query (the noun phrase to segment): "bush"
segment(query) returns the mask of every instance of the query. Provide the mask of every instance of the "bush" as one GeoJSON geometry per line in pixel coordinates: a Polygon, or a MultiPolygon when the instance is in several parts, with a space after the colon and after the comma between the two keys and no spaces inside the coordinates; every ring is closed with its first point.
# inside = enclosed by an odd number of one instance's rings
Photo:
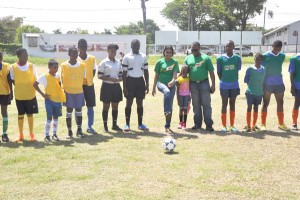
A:
{"type": "Polygon", "coordinates": [[[22,45],[22,44],[11,43],[9,44],[4,44],[0,43],[0,51],[7,54],[15,55],[17,49],[23,46],[22,45]]]}

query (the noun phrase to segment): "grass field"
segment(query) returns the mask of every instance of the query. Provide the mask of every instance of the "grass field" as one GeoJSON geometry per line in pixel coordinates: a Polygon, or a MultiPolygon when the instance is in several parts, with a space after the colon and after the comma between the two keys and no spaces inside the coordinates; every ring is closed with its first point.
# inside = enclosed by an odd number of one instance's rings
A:
{"type": "MultiPolygon", "coordinates": [[[[172,125],[177,143],[176,151],[172,154],[165,153],[161,145],[163,138],[167,136],[164,132],[163,97],[158,91],[156,96],[147,95],[144,105],[144,121],[150,128],[150,132],[142,132],[137,130],[136,106],[133,107],[131,125],[132,133],[118,133],[113,131],[102,133],[102,120],[101,115],[102,105],[99,100],[99,91],[101,82],[95,78],[97,105],[95,109],[95,128],[100,134],[94,136],[86,134],[85,139],[66,140],[67,131],[65,123],[65,112],[59,120],[58,134],[62,140],[56,143],[48,144],[43,143],[44,135],[45,113],[43,101],[38,93],[39,114],[35,115],[35,132],[37,141],[33,143],[26,141],[22,143],[0,143],[1,156],[0,163],[0,199],[300,199],[300,132],[283,132],[277,129],[276,105],[273,95],[270,105],[267,120],[268,132],[253,133],[223,134],[219,132],[221,125],[220,115],[221,103],[218,88],[212,96],[213,115],[215,132],[211,133],[201,130],[197,132],[177,130],[178,118],[178,109],[175,103],[172,125]]],[[[240,130],[245,126],[246,101],[244,94],[246,86],[242,81],[248,64],[244,64],[240,74],[241,95],[237,99],[236,127],[240,130]]],[[[290,85],[287,71],[288,63],[284,64],[284,81],[286,85],[285,100],[285,121],[287,125],[291,125],[291,112],[293,104],[293,99],[289,92],[290,85]]],[[[12,141],[17,135],[17,111],[14,102],[9,108],[9,128],[8,133],[12,141]]],[[[119,125],[123,126],[125,122],[124,115],[125,100],[119,106],[119,125]]],[[[150,86],[152,90],[153,74],[153,63],[150,68],[150,86]]],[[[39,75],[47,70],[46,66],[38,66],[39,75]]],[[[192,127],[192,113],[188,117],[187,127],[192,127]]],[[[84,108],[83,123],[86,127],[86,108],[84,108]]],[[[27,134],[27,118],[24,125],[27,134]]],[[[75,132],[75,123],[73,118],[73,129],[75,132]]],[[[109,128],[111,125],[111,118],[109,118],[109,128]]]]}

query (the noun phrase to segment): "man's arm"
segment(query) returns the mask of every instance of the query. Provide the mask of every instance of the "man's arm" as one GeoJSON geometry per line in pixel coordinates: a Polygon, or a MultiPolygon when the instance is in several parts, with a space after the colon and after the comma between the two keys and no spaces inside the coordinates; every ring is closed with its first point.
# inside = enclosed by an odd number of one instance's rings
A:
{"type": "Polygon", "coordinates": [[[210,92],[213,93],[215,92],[215,78],[214,71],[209,71],[210,77],[212,84],[210,88],[210,92]]]}
{"type": "Polygon", "coordinates": [[[146,84],[145,93],[148,94],[149,92],[149,73],[148,69],[144,69],[144,76],[146,84]]]}

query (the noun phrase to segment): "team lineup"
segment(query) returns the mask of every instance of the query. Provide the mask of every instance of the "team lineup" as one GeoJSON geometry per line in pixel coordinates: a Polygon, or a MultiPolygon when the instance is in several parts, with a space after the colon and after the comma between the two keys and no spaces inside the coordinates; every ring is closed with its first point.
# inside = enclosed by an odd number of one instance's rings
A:
{"type": "MultiPolygon", "coordinates": [[[[131,45],[132,51],[124,55],[121,60],[116,59],[116,53],[119,48],[117,44],[109,44],[107,48],[107,56],[98,66],[95,57],[87,53],[88,42],[84,39],[79,39],[77,48],[72,46],[68,52],[69,60],[60,64],[55,59],[50,59],[48,63],[48,72],[38,77],[34,64],[28,62],[28,54],[26,49],[20,47],[16,53],[18,61],[12,65],[2,62],[3,56],[0,51],[0,101],[3,126],[2,135],[2,142],[9,142],[7,131],[9,126],[7,109],[14,97],[18,113],[18,136],[14,142],[24,141],[23,129],[25,114],[27,118],[29,131],[29,141],[35,141],[34,128],[34,119],[33,114],[39,113],[36,91],[45,99],[45,106],[47,117],[45,125],[45,142],[59,141],[58,126],[58,118],[62,116],[62,107],[66,106],[67,139],[73,139],[72,122],[73,109],[77,126],[76,133],[77,138],[84,138],[82,123],[82,107],[87,105],[87,123],[86,132],[94,135],[98,132],[93,128],[94,122],[94,108],[97,104],[93,79],[95,75],[102,80],[100,92],[100,100],[103,104],[102,115],[104,132],[108,132],[108,116],[110,105],[112,109],[112,130],[127,132],[131,130],[130,122],[132,107],[135,98],[137,109],[138,129],[146,131],[150,129],[143,123],[144,108],[143,103],[145,96],[149,91],[149,78],[148,63],[146,55],[140,52],[140,40],[132,40],[131,45]],[[122,129],[118,125],[118,107],[124,96],[126,100],[125,113],[126,124],[122,129]],[[51,123],[53,133],[50,135],[51,123]],[[42,84],[44,89],[39,88],[42,84]]],[[[156,96],[156,89],[163,94],[163,107],[165,119],[164,129],[168,133],[173,133],[171,126],[173,107],[173,101],[176,95],[179,110],[179,122],[178,129],[186,130],[187,116],[192,103],[193,125],[192,130],[200,130],[204,122],[206,131],[214,132],[212,115],[211,96],[215,91],[215,80],[214,67],[210,57],[200,51],[200,43],[194,42],[191,49],[191,54],[186,57],[181,69],[178,62],[173,58],[174,50],[172,46],[166,46],[163,51],[163,57],[157,61],[154,70],[155,74],[152,91],[152,95],[156,96]]],[[[278,40],[272,44],[272,50],[262,54],[256,52],[253,65],[247,68],[243,81],[248,85],[246,92],[247,105],[246,122],[242,132],[261,131],[267,131],[267,111],[270,101],[271,95],[274,94],[277,105],[278,128],[285,131],[290,130],[284,122],[284,95],[285,87],[282,76],[282,66],[286,55],[281,52],[282,42],[278,40]],[[259,107],[262,103],[261,114],[261,127],[257,125],[259,107]]],[[[230,40],[226,44],[226,52],[217,58],[216,72],[220,82],[219,86],[222,105],[221,112],[222,133],[235,133],[239,131],[235,126],[235,105],[237,96],[241,94],[238,79],[242,64],[241,56],[233,53],[234,42],[230,40]],[[227,123],[227,109],[229,103],[229,127],[227,123]]],[[[292,114],[293,123],[291,128],[298,131],[297,122],[300,100],[300,56],[295,56],[290,59],[289,69],[291,85],[291,92],[295,99],[292,114]]]]}

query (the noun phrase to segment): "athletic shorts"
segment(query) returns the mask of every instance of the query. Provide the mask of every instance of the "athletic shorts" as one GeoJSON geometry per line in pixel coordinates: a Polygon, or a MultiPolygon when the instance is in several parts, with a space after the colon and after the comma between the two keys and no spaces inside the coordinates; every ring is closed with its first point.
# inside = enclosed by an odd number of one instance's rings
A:
{"type": "Polygon", "coordinates": [[[236,98],[240,93],[240,89],[238,88],[234,89],[220,89],[220,93],[221,97],[230,98],[236,98]]]}
{"type": "Polygon", "coordinates": [[[143,77],[136,78],[132,77],[127,77],[126,82],[127,89],[128,91],[128,95],[124,97],[128,98],[126,99],[131,99],[135,98],[140,99],[144,99],[145,97],[145,82],[143,77]]]}
{"type": "Polygon", "coordinates": [[[264,84],[264,92],[268,92],[276,94],[283,93],[285,92],[285,86],[284,84],[276,85],[272,85],[264,84]]]}
{"type": "Polygon", "coordinates": [[[300,89],[295,89],[295,93],[291,96],[293,96],[297,98],[299,98],[300,96],[300,89]]]}
{"type": "Polygon", "coordinates": [[[190,103],[191,97],[189,96],[178,96],[179,104],[180,109],[187,109],[188,107],[189,101],[190,103]]]}
{"type": "Polygon", "coordinates": [[[62,103],[54,102],[48,99],[46,99],[45,102],[45,106],[47,114],[47,117],[52,117],[52,116],[56,118],[62,116],[62,103]]]}
{"type": "Polygon", "coordinates": [[[66,102],[63,104],[68,108],[82,108],[85,104],[84,99],[84,95],[83,93],[75,94],[70,94],[66,92],[65,91],[66,97],[66,102]]]}
{"type": "Polygon", "coordinates": [[[18,115],[30,114],[34,114],[38,113],[38,105],[36,97],[32,98],[34,99],[28,100],[17,100],[16,98],[16,104],[18,112],[18,115]]]}
{"type": "Polygon", "coordinates": [[[0,105],[4,105],[5,106],[6,105],[10,105],[11,103],[11,101],[9,95],[0,95],[0,105]]]}
{"type": "Polygon", "coordinates": [[[247,105],[260,105],[262,101],[263,96],[257,96],[249,93],[245,93],[247,101],[247,105]]]}
{"type": "Polygon", "coordinates": [[[103,82],[101,87],[100,94],[100,101],[102,101],[104,103],[110,103],[110,102],[114,103],[118,103],[123,100],[122,94],[122,90],[120,84],[118,83],[112,84],[103,82]]]}
{"type": "Polygon", "coordinates": [[[85,101],[86,106],[88,107],[92,107],[96,106],[95,97],[95,92],[94,85],[91,86],[83,85],[83,89],[85,101]]]}

